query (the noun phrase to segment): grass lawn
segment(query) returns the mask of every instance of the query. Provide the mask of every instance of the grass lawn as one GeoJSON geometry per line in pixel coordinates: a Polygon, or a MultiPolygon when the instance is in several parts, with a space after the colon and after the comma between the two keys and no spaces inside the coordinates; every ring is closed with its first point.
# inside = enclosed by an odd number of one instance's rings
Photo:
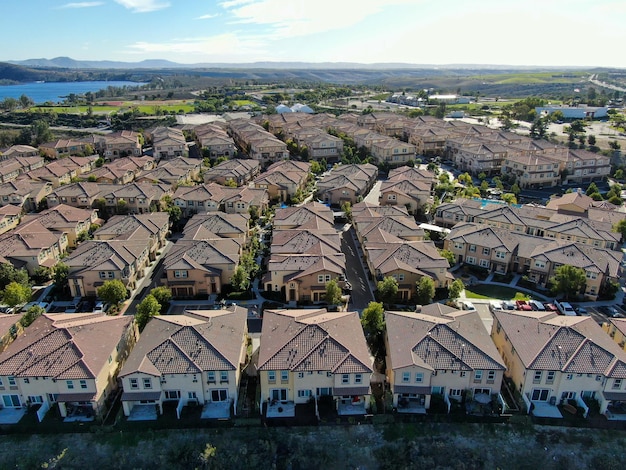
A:
{"type": "Polygon", "coordinates": [[[511,288],[503,286],[499,286],[488,284],[480,284],[465,288],[466,298],[485,299],[498,299],[509,300],[515,298],[519,291],[514,288],[511,288]]]}

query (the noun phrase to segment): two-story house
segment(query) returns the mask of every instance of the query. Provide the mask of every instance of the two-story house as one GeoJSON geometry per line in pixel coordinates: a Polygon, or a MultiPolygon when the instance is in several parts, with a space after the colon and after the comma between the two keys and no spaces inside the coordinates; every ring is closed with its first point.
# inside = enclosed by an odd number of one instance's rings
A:
{"type": "Polygon", "coordinates": [[[190,403],[203,406],[202,418],[229,418],[236,413],[241,373],[247,359],[247,311],[243,308],[235,306],[227,309],[217,310],[188,310],[179,315],[158,316],[151,319],[146,326],[140,338],[121,371],[120,376],[123,388],[122,402],[124,414],[132,417],[133,411],[148,407],[153,411],[156,405],[161,413],[165,402],[175,403],[177,410],[190,403]]]}
{"type": "Polygon", "coordinates": [[[339,415],[363,415],[369,407],[370,381],[372,362],[357,312],[341,312],[329,313],[325,309],[305,310],[265,310],[264,315],[260,348],[256,366],[258,371],[263,415],[267,418],[295,417],[295,405],[306,403],[310,400],[318,401],[324,397],[332,397],[339,415]]]}

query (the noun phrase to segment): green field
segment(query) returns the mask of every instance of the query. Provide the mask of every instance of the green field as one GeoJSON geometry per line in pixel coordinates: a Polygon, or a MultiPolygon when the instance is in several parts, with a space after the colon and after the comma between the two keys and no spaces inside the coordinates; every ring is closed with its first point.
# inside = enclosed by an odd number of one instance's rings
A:
{"type": "Polygon", "coordinates": [[[493,84],[535,84],[558,83],[578,83],[586,78],[588,74],[584,72],[578,72],[564,73],[563,72],[553,72],[517,73],[481,75],[469,77],[469,79],[481,80],[493,84]]]}
{"type": "MultiPolygon", "coordinates": [[[[119,112],[125,112],[135,108],[141,112],[147,114],[155,114],[157,110],[168,113],[173,112],[177,113],[181,111],[185,113],[189,113],[193,112],[195,108],[193,104],[182,103],[164,104],[154,103],[156,104],[142,104],[138,105],[131,102],[123,102],[120,106],[104,105],[97,105],[89,106],[85,105],[75,106],[39,106],[30,108],[30,110],[42,112],[52,112],[66,114],[88,114],[90,107],[93,114],[109,114],[119,112]]],[[[28,113],[28,110],[23,111],[28,113]]]]}
{"type": "MultiPolygon", "coordinates": [[[[517,289],[508,287],[488,284],[473,285],[475,286],[466,287],[465,294],[467,298],[482,299],[496,299],[509,300],[514,299],[519,292],[517,289]]],[[[528,297],[525,294],[524,297],[528,297]]]]}

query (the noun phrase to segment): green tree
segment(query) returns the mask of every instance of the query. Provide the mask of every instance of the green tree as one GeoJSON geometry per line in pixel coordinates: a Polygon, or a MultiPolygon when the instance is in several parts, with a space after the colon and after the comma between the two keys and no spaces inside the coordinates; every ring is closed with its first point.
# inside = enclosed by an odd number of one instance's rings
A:
{"type": "Polygon", "coordinates": [[[103,285],[97,288],[97,296],[112,305],[117,306],[122,302],[128,298],[128,292],[126,286],[118,279],[114,279],[112,280],[108,280],[103,283],[103,285]]]}
{"type": "Polygon", "coordinates": [[[456,280],[452,282],[448,288],[448,295],[449,299],[454,300],[458,299],[461,293],[465,288],[465,286],[462,280],[460,279],[456,279],[456,280]]]}
{"type": "Polygon", "coordinates": [[[18,305],[23,304],[29,301],[31,293],[31,289],[27,286],[14,281],[6,286],[2,294],[3,303],[11,307],[18,305]]]}
{"type": "Polygon", "coordinates": [[[333,279],[326,283],[326,287],[325,300],[329,305],[337,305],[341,304],[342,291],[338,284],[336,280],[333,279]]]}
{"type": "Polygon", "coordinates": [[[362,311],[361,322],[367,342],[374,357],[380,364],[384,361],[386,353],[385,349],[384,336],[385,331],[384,312],[383,304],[378,302],[369,302],[368,306],[362,311]]]}
{"type": "Polygon", "coordinates": [[[16,282],[23,285],[29,285],[29,279],[28,272],[24,269],[16,269],[12,264],[8,263],[2,263],[0,266],[0,290],[4,289],[8,284],[12,282],[16,282]]]}
{"type": "Polygon", "coordinates": [[[518,184],[516,183],[514,183],[511,187],[511,193],[513,193],[516,197],[520,194],[521,190],[518,184]]]}
{"type": "Polygon", "coordinates": [[[53,275],[53,270],[46,266],[39,266],[34,270],[33,274],[32,279],[35,284],[40,285],[44,284],[51,280],[53,275]]]}
{"type": "Polygon", "coordinates": [[[245,268],[240,264],[235,270],[231,278],[231,284],[232,288],[236,291],[246,291],[250,284],[249,275],[245,268]]]}
{"type": "Polygon", "coordinates": [[[117,203],[116,208],[116,213],[119,215],[127,215],[130,211],[128,204],[124,199],[120,199],[117,203]]]}
{"type": "Polygon", "coordinates": [[[615,171],[614,178],[618,180],[620,180],[624,179],[624,173],[623,169],[620,168],[615,171]]]}
{"type": "Polygon", "coordinates": [[[396,279],[392,277],[386,277],[377,283],[378,296],[381,301],[386,304],[390,304],[396,300],[398,291],[398,283],[396,279]]]}
{"type": "Polygon", "coordinates": [[[60,262],[55,265],[53,272],[53,277],[56,288],[62,292],[66,292],[69,287],[68,283],[69,267],[65,264],[60,262]]]}
{"type": "Polygon", "coordinates": [[[502,200],[508,204],[517,204],[517,199],[514,193],[504,193],[502,196],[502,200]]]}
{"type": "Polygon", "coordinates": [[[570,295],[577,295],[584,287],[586,283],[586,274],[584,269],[568,265],[564,265],[557,267],[554,271],[554,275],[549,279],[549,283],[551,286],[551,290],[555,295],[562,294],[566,300],[570,298],[570,295]]]}
{"type": "Polygon", "coordinates": [[[613,232],[620,233],[622,237],[622,241],[626,240],[626,219],[622,219],[617,223],[613,226],[613,232]]]}
{"type": "Polygon", "coordinates": [[[345,214],[346,219],[349,221],[353,220],[352,219],[352,207],[350,202],[346,201],[341,205],[341,209],[345,214]]]}
{"type": "Polygon", "coordinates": [[[159,314],[161,310],[161,306],[155,297],[151,294],[149,294],[137,305],[137,309],[135,315],[135,320],[137,324],[140,331],[144,329],[149,320],[153,317],[159,314]]]}
{"type": "Polygon", "coordinates": [[[451,250],[445,249],[442,249],[438,250],[440,255],[447,259],[447,262],[448,260],[450,266],[454,266],[455,262],[456,264],[456,259],[454,254],[451,250]]]}
{"type": "Polygon", "coordinates": [[[158,301],[161,306],[161,313],[164,314],[167,310],[169,308],[170,302],[172,298],[172,292],[170,288],[163,286],[159,287],[154,288],[150,291],[150,295],[151,295],[158,301]]]}
{"type": "Polygon", "coordinates": [[[45,313],[45,309],[38,305],[32,305],[27,311],[20,319],[20,324],[25,328],[31,324],[40,316],[45,313]]]}
{"type": "Polygon", "coordinates": [[[422,305],[426,305],[431,303],[433,298],[435,294],[435,284],[432,278],[427,276],[423,276],[416,284],[417,288],[417,302],[422,305]]]}

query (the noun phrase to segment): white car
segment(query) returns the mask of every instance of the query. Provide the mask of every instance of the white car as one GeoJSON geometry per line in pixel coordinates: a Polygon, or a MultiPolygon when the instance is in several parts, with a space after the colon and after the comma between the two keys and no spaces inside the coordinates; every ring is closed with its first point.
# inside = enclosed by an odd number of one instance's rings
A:
{"type": "Polygon", "coordinates": [[[475,307],[471,302],[467,301],[463,301],[461,304],[463,310],[474,311],[477,309],[475,307]]]}

